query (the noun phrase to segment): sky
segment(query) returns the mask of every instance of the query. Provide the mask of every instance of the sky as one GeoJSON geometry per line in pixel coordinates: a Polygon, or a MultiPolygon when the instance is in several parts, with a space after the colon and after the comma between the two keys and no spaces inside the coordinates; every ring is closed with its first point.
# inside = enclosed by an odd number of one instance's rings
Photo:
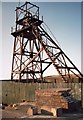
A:
{"type": "MultiPolygon", "coordinates": [[[[43,16],[44,21],[48,26],[59,43],[62,49],[66,54],[72,61],[77,67],[81,72],[81,2],[35,2],[34,4],[38,5],[40,8],[40,15],[43,16]]],[[[19,3],[15,2],[2,2],[2,17],[1,15],[2,21],[2,39],[0,35],[0,49],[1,47],[0,53],[1,57],[0,62],[1,69],[0,67],[0,79],[10,79],[11,77],[11,72],[12,60],[13,46],[14,38],[11,34],[11,27],[14,26],[15,26],[15,11],[16,5],[17,7],[19,3]]],[[[54,74],[54,70],[50,72],[50,74],[54,74]]],[[[1,20],[0,22],[1,24],[1,20]]]]}
{"type": "Polygon", "coordinates": [[[81,8],[81,70],[83,74],[83,53],[82,55],[83,51],[83,3],[82,1],[81,8]]]}
{"type": "MultiPolygon", "coordinates": [[[[81,2],[83,0],[34,0],[34,2],[81,2]]],[[[15,2],[19,1],[22,2],[26,2],[26,0],[0,0],[0,1],[5,2],[15,2]]],[[[28,0],[28,2],[33,2],[33,0],[28,0]]]]}

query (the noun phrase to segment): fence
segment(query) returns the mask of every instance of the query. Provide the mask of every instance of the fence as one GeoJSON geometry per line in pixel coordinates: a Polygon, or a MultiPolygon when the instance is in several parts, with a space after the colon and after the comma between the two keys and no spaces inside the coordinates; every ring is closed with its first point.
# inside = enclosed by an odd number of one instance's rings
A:
{"type": "Polygon", "coordinates": [[[5,103],[10,104],[19,102],[23,99],[27,100],[28,101],[35,101],[35,90],[39,89],[54,88],[71,88],[71,90],[73,97],[75,97],[77,99],[81,100],[81,83],[20,83],[9,81],[2,81],[2,102],[5,103]]]}

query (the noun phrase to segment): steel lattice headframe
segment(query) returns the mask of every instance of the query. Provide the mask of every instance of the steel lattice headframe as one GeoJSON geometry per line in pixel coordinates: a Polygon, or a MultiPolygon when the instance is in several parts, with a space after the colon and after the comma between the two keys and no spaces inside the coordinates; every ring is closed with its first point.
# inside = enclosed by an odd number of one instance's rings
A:
{"type": "Polygon", "coordinates": [[[26,2],[25,4],[21,6],[16,8],[16,25],[15,30],[13,27],[11,34],[15,37],[14,44],[13,56],[12,67],[11,80],[17,80],[21,81],[25,80],[28,82],[32,82],[30,81],[37,82],[45,82],[43,79],[43,74],[47,69],[47,68],[53,64],[54,67],[57,72],[61,77],[61,79],[65,81],[66,82],[73,79],[75,76],[79,78],[82,78],[83,76],[82,74],[72,62],[58,45],[44,29],[42,25],[43,24],[43,20],[40,20],[39,15],[39,7],[29,2],[26,2]]]}

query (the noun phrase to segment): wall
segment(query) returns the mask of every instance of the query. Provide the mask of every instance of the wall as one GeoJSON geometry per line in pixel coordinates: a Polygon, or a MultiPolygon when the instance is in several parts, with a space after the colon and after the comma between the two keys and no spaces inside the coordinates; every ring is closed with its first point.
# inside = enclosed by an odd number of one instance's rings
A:
{"type": "Polygon", "coordinates": [[[5,103],[10,104],[19,102],[23,99],[27,100],[28,101],[34,101],[35,99],[35,90],[39,89],[54,88],[71,88],[72,95],[77,99],[81,100],[81,83],[20,83],[9,81],[2,81],[2,102],[5,103]]]}

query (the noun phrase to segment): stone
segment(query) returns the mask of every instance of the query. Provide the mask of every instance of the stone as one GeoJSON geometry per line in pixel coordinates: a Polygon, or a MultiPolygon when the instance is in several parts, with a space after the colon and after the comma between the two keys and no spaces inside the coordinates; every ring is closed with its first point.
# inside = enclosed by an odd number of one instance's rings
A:
{"type": "Polygon", "coordinates": [[[41,109],[41,114],[48,115],[52,115],[56,117],[58,117],[62,116],[63,113],[62,108],[59,107],[55,108],[47,106],[42,106],[41,109]]]}
{"type": "Polygon", "coordinates": [[[37,115],[38,113],[38,108],[36,107],[32,107],[28,108],[27,114],[30,116],[37,115]]]}
{"type": "Polygon", "coordinates": [[[32,107],[28,108],[27,113],[30,117],[31,116],[33,115],[33,110],[30,108],[32,107]]]}
{"type": "Polygon", "coordinates": [[[17,107],[17,104],[13,104],[12,107],[17,107]]]}
{"type": "Polygon", "coordinates": [[[62,108],[51,108],[51,112],[53,113],[53,116],[57,117],[61,117],[63,113],[62,108]]]}
{"type": "Polygon", "coordinates": [[[4,110],[5,109],[5,105],[4,104],[0,104],[0,108],[4,110]]]}

